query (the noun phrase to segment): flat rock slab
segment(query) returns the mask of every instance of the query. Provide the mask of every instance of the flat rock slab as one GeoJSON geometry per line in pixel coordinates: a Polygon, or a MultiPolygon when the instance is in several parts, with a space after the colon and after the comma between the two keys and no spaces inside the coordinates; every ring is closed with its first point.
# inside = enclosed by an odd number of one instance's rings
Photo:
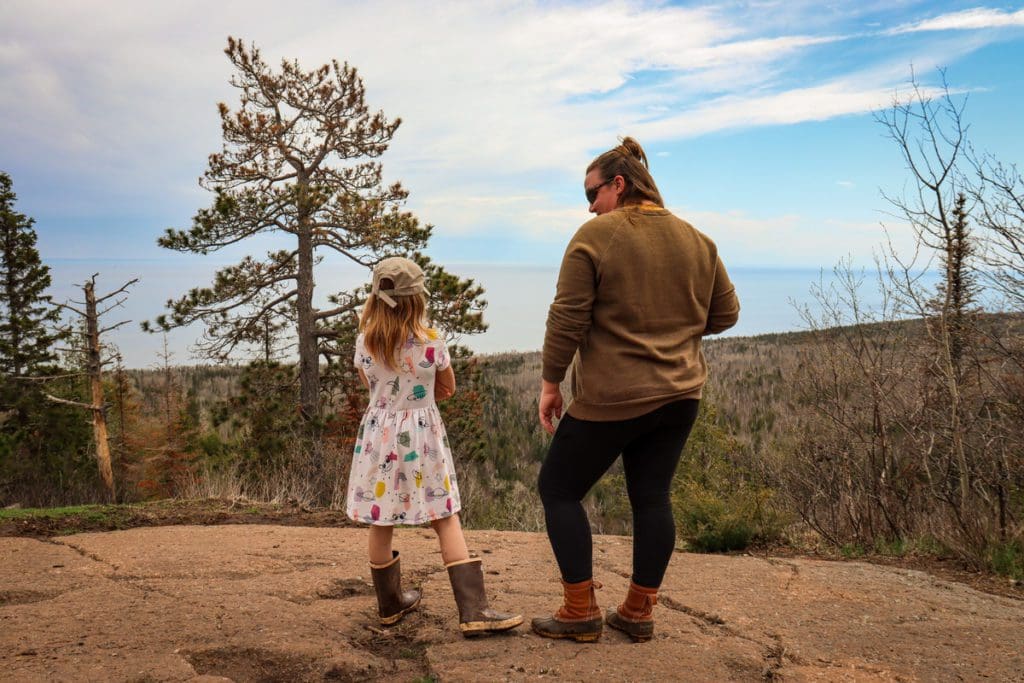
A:
{"type": "MultiPolygon", "coordinates": [[[[656,633],[652,641],[638,645],[611,629],[595,645],[553,641],[533,635],[526,624],[510,634],[467,640],[458,631],[457,614],[433,533],[426,529],[398,529],[395,537],[407,584],[423,586],[422,607],[393,628],[379,629],[365,552],[365,530],[248,525],[155,527],[48,539],[0,538],[0,681],[410,681],[433,676],[441,681],[504,680],[756,681],[769,679],[887,681],[1024,680],[1024,601],[990,595],[916,571],[858,563],[677,553],[673,558],[655,611],[656,633]]],[[[467,531],[471,550],[483,558],[492,607],[535,617],[552,611],[560,602],[560,584],[546,536],[531,533],[467,531]]],[[[595,538],[595,578],[604,585],[597,596],[608,608],[621,601],[630,574],[631,539],[600,535],[595,538]]]]}

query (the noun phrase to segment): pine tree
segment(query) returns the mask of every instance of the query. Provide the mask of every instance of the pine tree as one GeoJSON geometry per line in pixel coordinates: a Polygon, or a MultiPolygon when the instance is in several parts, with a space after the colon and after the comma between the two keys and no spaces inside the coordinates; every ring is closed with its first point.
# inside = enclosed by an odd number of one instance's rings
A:
{"type": "Polygon", "coordinates": [[[45,292],[51,283],[49,267],[42,263],[36,247],[36,234],[33,228],[34,220],[14,210],[15,194],[10,176],[0,171],[0,279],[2,286],[0,297],[0,369],[6,377],[18,378],[55,359],[52,348],[59,335],[53,331],[59,319],[59,311],[45,292]]]}
{"type": "MultiPolygon", "coordinates": [[[[213,358],[226,359],[237,349],[261,338],[270,321],[287,320],[293,327],[298,353],[299,405],[305,420],[316,421],[320,416],[320,355],[330,353],[330,340],[338,340],[331,323],[355,309],[360,297],[340,295],[328,311],[314,308],[314,266],[328,250],[368,267],[393,254],[412,254],[426,245],[432,229],[401,208],[408,194],[400,183],[384,185],[379,158],[388,146],[401,121],[368,111],[363,83],[354,67],[336,61],[307,72],[295,61],[282,61],[280,71],[273,71],[258,50],[230,37],[225,51],[236,70],[230,83],[241,92],[238,110],[219,104],[224,142],[222,151],[211,155],[201,185],[215,193],[213,206],[198,212],[189,231],[170,229],[159,241],[160,246],[179,251],[205,254],[265,233],[281,233],[293,240],[289,248],[267,254],[264,260],[249,257],[218,272],[211,287],[193,289],[184,297],[168,302],[169,314],[156,318],[156,326],[168,329],[201,320],[208,326],[203,350],[213,358]]],[[[472,297],[468,306],[483,307],[472,297]]]]}
{"type": "Polygon", "coordinates": [[[932,307],[943,327],[943,334],[938,335],[948,350],[951,365],[959,382],[963,379],[963,355],[968,346],[979,288],[976,281],[974,258],[975,250],[975,239],[970,230],[968,223],[967,196],[962,192],[957,194],[951,213],[952,219],[945,226],[939,259],[944,277],[940,280],[932,307]]]}
{"type": "Polygon", "coordinates": [[[56,329],[60,312],[45,292],[51,282],[49,268],[42,263],[37,249],[34,220],[14,210],[15,194],[10,176],[0,171],[0,506],[10,501],[30,505],[42,505],[94,498],[97,473],[89,455],[87,426],[75,409],[50,402],[44,395],[43,379],[49,391],[78,395],[82,389],[77,381],[55,366],[54,344],[65,335],[56,329]]]}

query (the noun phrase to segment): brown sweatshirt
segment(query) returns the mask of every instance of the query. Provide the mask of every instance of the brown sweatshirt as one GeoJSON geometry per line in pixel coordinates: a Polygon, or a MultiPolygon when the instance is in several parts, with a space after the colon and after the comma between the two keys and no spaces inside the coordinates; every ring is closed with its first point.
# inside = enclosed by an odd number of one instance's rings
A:
{"type": "Polygon", "coordinates": [[[543,353],[543,379],[560,384],[572,362],[572,401],[566,411],[575,418],[593,421],[623,420],[642,415],[672,401],[699,397],[708,372],[700,344],[702,335],[722,332],[737,323],[740,303],[712,240],[663,208],[634,206],[620,208],[586,222],[571,239],[562,261],[555,299],[549,310],[543,353]]]}

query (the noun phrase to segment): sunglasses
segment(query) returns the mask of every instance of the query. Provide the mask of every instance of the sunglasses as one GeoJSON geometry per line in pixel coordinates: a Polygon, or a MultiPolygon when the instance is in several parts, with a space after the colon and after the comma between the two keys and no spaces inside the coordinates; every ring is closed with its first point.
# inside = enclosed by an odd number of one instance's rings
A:
{"type": "Polygon", "coordinates": [[[612,177],[595,186],[589,188],[585,188],[585,193],[588,204],[593,204],[597,197],[600,188],[614,181],[614,177],[612,177]]]}

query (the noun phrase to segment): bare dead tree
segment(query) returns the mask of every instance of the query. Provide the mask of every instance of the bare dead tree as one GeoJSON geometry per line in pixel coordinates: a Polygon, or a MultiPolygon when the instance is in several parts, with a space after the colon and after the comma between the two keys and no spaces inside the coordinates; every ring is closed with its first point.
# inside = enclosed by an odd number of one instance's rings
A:
{"type": "Polygon", "coordinates": [[[907,532],[913,507],[913,490],[917,468],[902,442],[904,402],[901,387],[910,372],[906,325],[899,319],[891,288],[887,287],[880,267],[878,285],[882,303],[876,307],[866,306],[864,292],[867,271],[856,269],[848,259],[835,266],[833,282],[826,284],[823,277],[810,291],[818,303],[815,309],[805,305],[798,309],[811,334],[809,342],[800,348],[800,363],[795,374],[794,395],[805,426],[790,442],[794,457],[773,474],[803,519],[832,543],[848,538],[867,545],[876,539],[900,537],[907,532]]]}
{"type": "Polygon", "coordinates": [[[990,154],[979,155],[971,149],[970,159],[975,175],[975,181],[969,190],[976,207],[976,220],[984,230],[984,251],[981,257],[990,269],[985,275],[989,284],[1002,293],[1013,310],[1024,311],[1024,178],[1015,164],[1005,164],[990,154]]]}
{"type": "MultiPolygon", "coordinates": [[[[876,116],[899,151],[910,174],[910,191],[900,196],[886,195],[896,217],[911,227],[919,249],[914,259],[904,259],[891,247],[888,252],[891,279],[905,305],[907,314],[924,319],[928,344],[921,348],[920,404],[911,433],[915,437],[925,465],[931,494],[942,502],[952,519],[952,533],[941,532],[948,544],[976,563],[995,536],[1005,538],[1014,516],[1006,500],[1020,485],[1013,483],[1022,458],[1012,457],[1014,441],[1021,442],[1012,416],[1020,394],[1014,399],[1012,387],[1020,384],[1021,358],[1011,351],[1021,345],[1012,327],[981,314],[981,280],[1002,290],[1005,299],[1019,303],[1024,262],[1020,259],[1022,240],[1021,182],[1014,166],[1002,166],[990,156],[977,157],[966,140],[969,128],[962,115],[968,98],[953,96],[941,71],[941,86],[935,90],[924,89],[912,75],[910,94],[876,116]],[[919,275],[936,264],[942,277],[934,290],[920,285],[919,275]],[[1006,363],[1017,361],[1016,371],[1006,363]]],[[[943,515],[931,515],[928,521],[944,525],[943,515]]]]}
{"type": "Polygon", "coordinates": [[[1024,311],[1024,180],[1016,164],[1002,162],[991,154],[978,154],[971,148],[969,156],[974,173],[971,194],[975,207],[976,220],[982,232],[981,260],[986,266],[979,275],[991,289],[1001,295],[1003,304],[1012,315],[1006,319],[1006,330],[1001,334],[987,335],[1000,362],[988,375],[1000,391],[985,408],[1001,428],[992,445],[1001,452],[996,461],[992,487],[995,492],[1001,541],[1008,538],[1013,513],[1011,499],[1016,491],[1024,490],[1024,332],[1024,321],[1019,317],[1024,311]]]}
{"type": "Polygon", "coordinates": [[[970,150],[963,116],[966,98],[952,96],[943,73],[940,88],[926,88],[912,76],[910,91],[876,116],[899,152],[911,177],[902,195],[884,194],[899,225],[889,224],[887,231],[909,228],[915,238],[913,253],[899,253],[890,238],[878,264],[882,306],[876,310],[863,309],[851,263],[839,264],[833,286],[814,291],[819,307],[803,312],[813,334],[802,354],[795,389],[804,429],[792,438],[791,455],[774,474],[804,520],[835,544],[930,536],[975,565],[984,565],[993,544],[1021,538],[1019,495],[1024,488],[1021,428],[1024,418],[1024,382],[1015,352],[1023,345],[1013,319],[984,314],[980,282],[990,275],[1011,302],[1022,281],[1021,180],[1013,167],[1001,166],[989,157],[979,160],[970,150]],[[940,275],[937,285],[928,283],[935,269],[940,275]]]}
{"type": "Polygon", "coordinates": [[[103,392],[103,368],[116,361],[114,357],[105,354],[105,347],[101,340],[102,335],[130,322],[126,320],[106,327],[100,327],[101,318],[112,310],[122,306],[125,301],[127,289],[138,282],[137,278],[127,282],[119,288],[98,298],[94,290],[98,273],[90,277],[82,286],[84,301],[72,301],[57,305],[81,317],[84,329],[77,331],[83,343],[63,350],[81,357],[90,388],[91,403],[74,401],[46,394],[48,399],[55,402],[75,406],[89,411],[91,415],[98,468],[110,501],[115,500],[116,492],[111,459],[106,413],[107,406],[103,392]]]}

